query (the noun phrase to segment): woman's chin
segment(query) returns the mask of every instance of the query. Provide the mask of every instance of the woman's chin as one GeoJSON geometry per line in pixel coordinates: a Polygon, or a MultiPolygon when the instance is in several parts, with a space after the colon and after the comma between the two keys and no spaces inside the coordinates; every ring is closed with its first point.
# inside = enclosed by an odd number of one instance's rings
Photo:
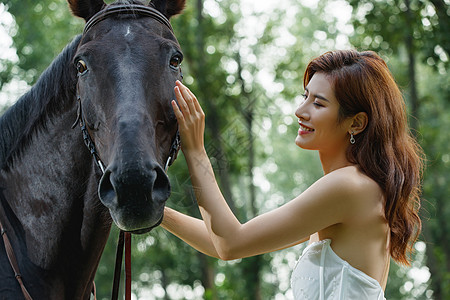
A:
{"type": "Polygon", "coordinates": [[[297,136],[295,140],[295,144],[299,147],[303,149],[304,147],[304,143],[301,138],[300,136],[297,136]]]}
{"type": "Polygon", "coordinates": [[[297,136],[295,140],[295,144],[302,149],[309,150],[314,150],[309,147],[302,137],[298,136],[297,136]]]}

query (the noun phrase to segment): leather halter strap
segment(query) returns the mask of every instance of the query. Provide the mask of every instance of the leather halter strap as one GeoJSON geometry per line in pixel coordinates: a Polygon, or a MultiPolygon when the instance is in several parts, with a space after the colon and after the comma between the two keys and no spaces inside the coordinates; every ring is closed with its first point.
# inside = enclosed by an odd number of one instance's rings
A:
{"type": "Polygon", "coordinates": [[[120,5],[115,5],[109,6],[95,14],[86,24],[84,28],[83,34],[85,34],[95,25],[113,15],[127,14],[131,14],[150,17],[156,20],[162,24],[166,26],[173,32],[173,29],[168,19],[160,12],[154,8],[149,6],[139,5],[134,4],[130,5],[122,4],[120,5]]]}

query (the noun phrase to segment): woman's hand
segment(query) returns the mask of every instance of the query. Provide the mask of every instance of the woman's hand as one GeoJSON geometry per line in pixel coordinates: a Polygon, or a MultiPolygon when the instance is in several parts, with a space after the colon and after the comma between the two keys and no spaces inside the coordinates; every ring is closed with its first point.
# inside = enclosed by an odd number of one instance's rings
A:
{"type": "Polygon", "coordinates": [[[181,138],[181,147],[184,154],[193,153],[204,152],[204,141],[205,115],[195,95],[185,86],[181,82],[177,80],[174,90],[178,103],[174,100],[172,100],[172,104],[179,126],[179,130],[181,138]]]}

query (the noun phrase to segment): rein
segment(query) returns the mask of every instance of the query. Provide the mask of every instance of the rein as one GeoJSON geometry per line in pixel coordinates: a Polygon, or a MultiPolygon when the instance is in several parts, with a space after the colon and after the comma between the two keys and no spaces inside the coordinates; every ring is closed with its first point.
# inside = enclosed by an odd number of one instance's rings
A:
{"type": "MultiPolygon", "coordinates": [[[[149,6],[130,4],[131,5],[122,4],[107,7],[94,15],[86,24],[83,32],[83,36],[95,25],[111,16],[123,14],[133,14],[152,18],[169,28],[170,31],[173,32],[172,26],[167,18],[160,12],[154,8],[149,6]]],[[[122,265],[123,249],[125,245],[125,269],[126,277],[125,300],[131,300],[131,233],[120,230],[117,248],[115,270],[112,293],[112,300],[117,300],[119,291],[120,275],[122,265]]],[[[83,135],[83,139],[95,162],[104,175],[105,167],[99,156],[94,143],[89,133],[82,113],[81,100],[77,90],[77,99],[78,105],[77,118],[75,122],[72,126],[73,129],[79,124],[83,135]]],[[[0,219],[0,229],[8,259],[14,272],[14,275],[20,286],[23,294],[26,300],[33,300],[23,282],[18,263],[11,244],[4,226],[0,219]]],[[[178,130],[170,148],[168,158],[165,165],[165,172],[167,172],[168,168],[176,159],[181,143],[178,130]]],[[[96,299],[95,283],[93,283],[92,293],[96,299]]]]}
{"type": "Polygon", "coordinates": [[[26,300],[32,300],[31,296],[30,295],[23,283],[16,257],[14,253],[14,251],[8,237],[6,233],[6,231],[0,219],[0,229],[8,259],[13,270],[15,275],[15,277],[19,284],[21,288],[23,294],[26,300]]]}

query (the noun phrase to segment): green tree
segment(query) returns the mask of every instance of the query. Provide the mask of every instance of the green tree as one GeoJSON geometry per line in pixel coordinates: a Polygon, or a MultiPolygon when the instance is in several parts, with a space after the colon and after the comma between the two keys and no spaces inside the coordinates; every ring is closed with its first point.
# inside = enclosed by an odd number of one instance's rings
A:
{"type": "MultiPolygon", "coordinates": [[[[355,33],[352,39],[353,44],[362,49],[371,49],[391,58],[390,63],[391,69],[402,87],[405,87],[405,95],[410,107],[410,123],[426,153],[428,163],[424,179],[422,218],[423,222],[423,239],[426,243],[427,265],[432,273],[431,285],[434,299],[446,299],[450,297],[448,283],[450,268],[450,250],[448,237],[449,225],[445,221],[450,209],[446,201],[449,190],[445,182],[449,175],[448,157],[448,133],[441,131],[441,126],[448,122],[449,114],[444,108],[448,106],[449,92],[448,77],[449,37],[448,33],[449,15],[449,7],[444,1],[410,0],[368,1],[358,1],[350,0],[350,4],[354,7],[353,21],[355,33]],[[441,138],[447,141],[445,146],[441,138]],[[436,111],[433,107],[439,107],[436,111]]],[[[402,289],[399,285],[396,292],[402,289]]],[[[398,298],[404,297],[398,293],[398,298]]]]}
{"type": "Polygon", "coordinates": [[[5,0],[1,2],[6,5],[8,12],[12,14],[17,26],[14,31],[13,41],[19,58],[16,68],[7,67],[4,71],[0,71],[1,82],[0,87],[14,77],[19,77],[31,85],[36,81],[38,77],[42,72],[70,40],[77,34],[81,32],[83,22],[79,19],[72,16],[68,8],[67,1],[63,0],[53,0],[35,1],[27,0],[23,1],[11,0],[5,0]]]}

